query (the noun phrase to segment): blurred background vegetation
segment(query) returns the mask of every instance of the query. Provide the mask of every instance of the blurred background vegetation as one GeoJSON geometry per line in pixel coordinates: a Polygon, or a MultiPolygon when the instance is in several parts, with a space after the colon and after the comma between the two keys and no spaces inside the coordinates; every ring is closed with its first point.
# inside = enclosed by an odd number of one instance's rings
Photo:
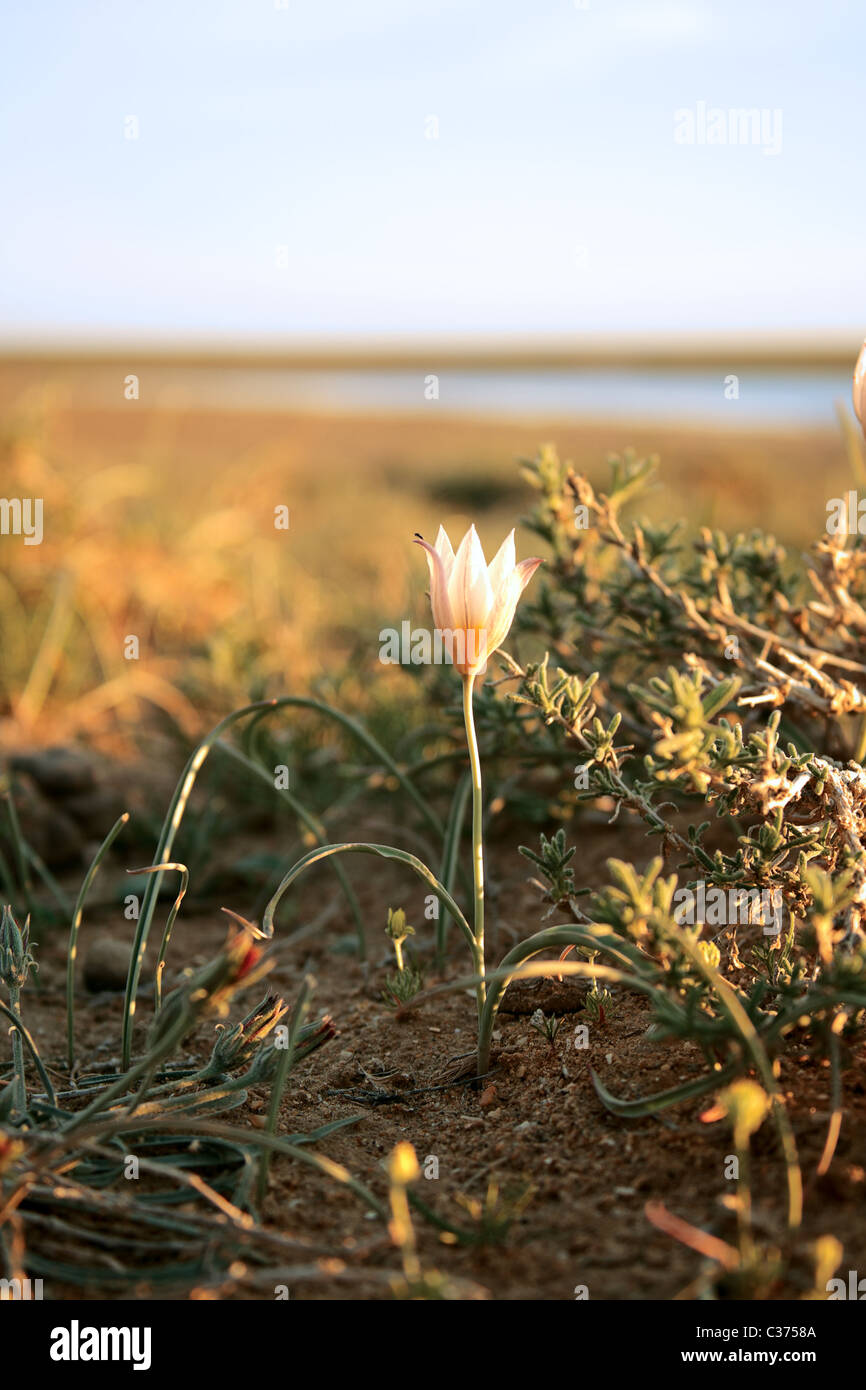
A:
{"type": "MultiPolygon", "coordinates": [[[[428,625],[425,571],[410,540],[415,531],[432,535],[441,522],[458,534],[472,520],[490,547],[527,512],[532,497],[518,465],[552,435],[561,455],[603,488],[609,454],[628,448],[661,456],[660,480],[643,511],[653,519],[735,530],[763,526],[788,547],[804,548],[826,523],[826,500],[854,484],[842,429],[817,425],[729,427],[656,421],[525,418],[471,418],[431,402],[424,410],[355,414],[216,408],[122,399],[123,368],[118,366],[113,406],[81,401],[57,366],[0,367],[4,494],[44,498],[44,541],[37,547],[4,537],[0,575],[3,747],[80,737],[129,752],[143,727],[165,719],[187,738],[245,700],[291,691],[324,690],[375,723],[386,707],[413,705],[417,683],[409,673],[379,664],[379,632],[383,626],[428,625]],[[289,507],[289,530],[274,528],[275,507],[289,507]],[[139,659],[125,658],[125,637],[139,637],[139,659]]],[[[527,534],[518,537],[519,554],[534,553],[537,543],[527,534]]]]}

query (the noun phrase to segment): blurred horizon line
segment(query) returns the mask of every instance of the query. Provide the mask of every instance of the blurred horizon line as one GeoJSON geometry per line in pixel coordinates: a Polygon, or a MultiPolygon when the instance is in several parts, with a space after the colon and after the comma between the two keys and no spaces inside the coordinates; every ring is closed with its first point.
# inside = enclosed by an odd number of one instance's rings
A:
{"type": "Polygon", "coordinates": [[[863,340],[863,329],[820,331],[801,330],[704,333],[567,334],[407,335],[376,333],[368,335],[305,335],[238,338],[234,335],[200,337],[148,336],[73,338],[69,333],[0,337],[0,363],[32,366],[107,365],[133,356],[138,364],[307,368],[464,367],[515,369],[526,367],[705,367],[710,366],[853,367],[863,340]]]}

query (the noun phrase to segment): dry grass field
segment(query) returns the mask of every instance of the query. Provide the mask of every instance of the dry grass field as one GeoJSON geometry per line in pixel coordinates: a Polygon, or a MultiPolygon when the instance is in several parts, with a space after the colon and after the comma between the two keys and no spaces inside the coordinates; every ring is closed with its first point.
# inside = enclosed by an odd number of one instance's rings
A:
{"type": "Polygon", "coordinates": [[[101,738],[140,720],[142,700],[165,708],[187,731],[250,695],[308,687],[313,679],[350,673],[362,678],[350,693],[364,705],[381,694],[366,679],[377,666],[379,627],[422,613],[423,588],[411,535],[434,533],[440,522],[459,533],[472,520],[488,542],[515,524],[530,498],[517,464],[550,438],[578,470],[601,482],[609,455],[630,448],[662,459],[661,481],[650,505],[653,517],[733,530],[763,527],[794,548],[806,543],[823,523],[826,498],[840,494],[852,481],[842,436],[832,431],[693,430],[609,421],[587,424],[473,422],[448,416],[436,403],[420,414],[379,418],[153,409],[136,400],[112,410],[78,409],[59,379],[6,368],[0,375],[4,492],[45,498],[45,539],[40,547],[4,544],[0,585],[4,742],[64,732],[101,738]],[[138,663],[124,659],[123,638],[139,637],[138,663]],[[290,530],[274,530],[274,508],[289,507],[290,530]]]}

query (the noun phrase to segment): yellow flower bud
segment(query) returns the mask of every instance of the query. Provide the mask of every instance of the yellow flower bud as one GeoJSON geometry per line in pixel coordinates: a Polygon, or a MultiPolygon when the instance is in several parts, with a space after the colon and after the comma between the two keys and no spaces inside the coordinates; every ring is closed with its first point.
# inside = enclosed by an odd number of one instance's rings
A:
{"type": "Polygon", "coordinates": [[[743,1079],[735,1082],[723,1091],[719,1097],[719,1103],[731,1121],[737,1147],[745,1147],[751,1135],[757,1131],[764,1119],[770,1107],[770,1100],[760,1085],[749,1079],[743,1079]]]}
{"type": "Polygon", "coordinates": [[[397,1144],[391,1153],[387,1161],[387,1171],[391,1182],[401,1186],[406,1186],[420,1175],[420,1169],[414,1148],[411,1143],[403,1141],[397,1144]]]}
{"type": "Polygon", "coordinates": [[[404,940],[406,936],[414,934],[413,929],[407,925],[405,912],[402,908],[395,910],[388,908],[386,932],[393,940],[400,941],[404,940]]]}
{"type": "Polygon", "coordinates": [[[720,961],[720,952],[718,946],[712,941],[705,940],[698,942],[698,950],[706,964],[713,968],[718,968],[720,961]]]}
{"type": "Polygon", "coordinates": [[[824,1235],[816,1239],[812,1246],[816,1271],[816,1286],[820,1289],[825,1288],[842,1261],[844,1250],[842,1245],[834,1235],[824,1235]]]}

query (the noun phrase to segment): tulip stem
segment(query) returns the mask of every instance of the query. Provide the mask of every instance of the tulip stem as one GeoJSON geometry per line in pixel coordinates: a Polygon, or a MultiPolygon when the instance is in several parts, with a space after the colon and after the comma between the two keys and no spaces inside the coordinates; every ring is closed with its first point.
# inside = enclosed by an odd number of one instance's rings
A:
{"type": "Polygon", "coordinates": [[[481,978],[477,987],[479,1017],[483,1009],[486,1000],[484,933],[484,870],[481,767],[474,721],[472,701],[475,675],[469,674],[463,677],[463,710],[471,772],[473,813],[472,817],[475,957],[476,972],[481,978]]]}

